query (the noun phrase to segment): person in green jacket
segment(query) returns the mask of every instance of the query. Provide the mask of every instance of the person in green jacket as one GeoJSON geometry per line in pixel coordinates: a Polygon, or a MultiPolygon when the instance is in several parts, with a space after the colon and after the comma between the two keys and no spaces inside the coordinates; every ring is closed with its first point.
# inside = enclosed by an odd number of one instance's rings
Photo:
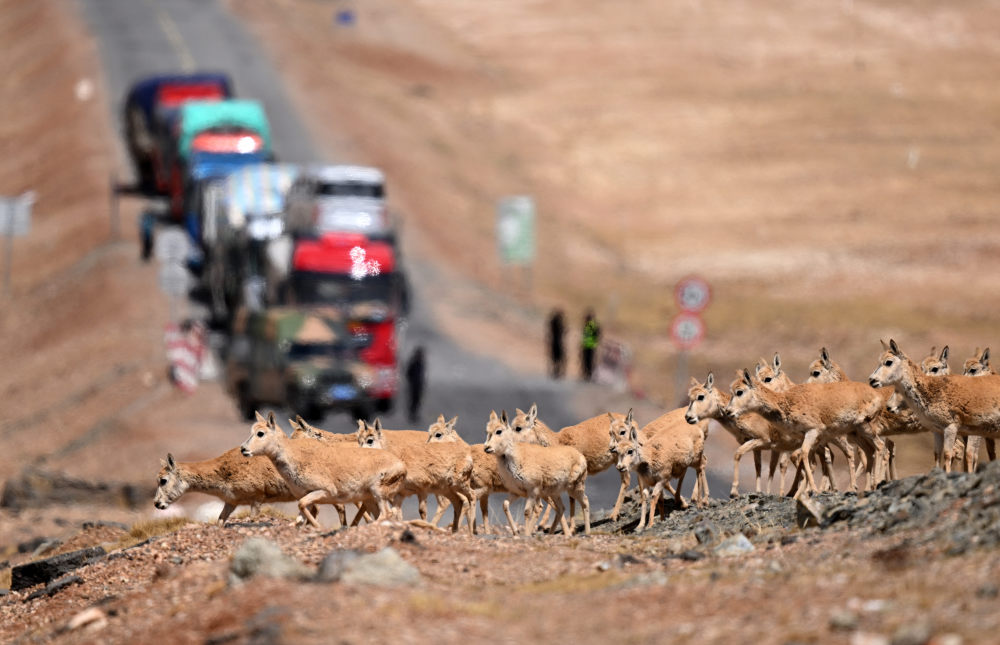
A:
{"type": "Polygon", "coordinates": [[[601,328],[596,319],[593,309],[588,309],[585,315],[581,344],[581,359],[582,379],[586,381],[592,380],[593,376],[594,359],[601,335],[601,328]]]}

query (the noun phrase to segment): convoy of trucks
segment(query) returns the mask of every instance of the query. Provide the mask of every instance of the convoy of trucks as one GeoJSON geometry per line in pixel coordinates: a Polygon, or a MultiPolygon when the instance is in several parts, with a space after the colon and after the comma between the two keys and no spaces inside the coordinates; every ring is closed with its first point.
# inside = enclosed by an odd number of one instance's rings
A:
{"type": "Polygon", "coordinates": [[[211,324],[226,335],[224,379],[241,415],[248,417],[259,404],[279,405],[309,418],[340,410],[362,419],[392,409],[399,388],[398,337],[401,322],[408,312],[408,290],[399,255],[396,224],[386,208],[384,175],[376,168],[345,164],[300,166],[276,162],[268,119],[260,102],[235,97],[232,81],[219,72],[158,76],[137,81],[124,99],[124,133],[138,182],[147,194],[167,198],[166,224],[184,227],[193,250],[187,261],[208,296],[211,324]]]}

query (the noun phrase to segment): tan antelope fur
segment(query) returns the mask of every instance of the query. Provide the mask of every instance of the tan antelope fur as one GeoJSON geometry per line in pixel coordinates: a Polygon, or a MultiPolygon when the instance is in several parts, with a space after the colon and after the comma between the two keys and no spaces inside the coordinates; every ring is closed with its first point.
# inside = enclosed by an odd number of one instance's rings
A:
{"type": "Polygon", "coordinates": [[[963,369],[963,375],[974,376],[978,376],[986,374],[994,374],[989,362],[990,356],[990,349],[988,346],[982,351],[977,347],[975,351],[975,355],[964,362],[963,369]]]}
{"type": "MultiPolygon", "coordinates": [[[[757,412],[772,422],[784,424],[789,432],[802,436],[802,462],[810,492],[817,492],[810,461],[813,447],[836,437],[863,429],[870,433],[870,424],[881,412],[880,398],[872,389],[863,384],[849,381],[833,383],[796,385],[784,392],[775,392],[756,382],[745,369],[742,379],[735,384],[727,410],[736,416],[748,412],[757,412]]],[[[880,473],[876,467],[874,477],[869,477],[869,488],[873,487],[880,473]]]]}
{"type": "MultiPolygon", "coordinates": [[[[790,453],[801,448],[801,438],[786,432],[783,425],[772,423],[758,414],[748,413],[735,418],[724,412],[731,396],[715,386],[714,375],[710,372],[704,384],[693,378],[689,393],[689,404],[685,412],[685,420],[691,424],[714,419],[737,440],[739,446],[734,455],[734,468],[730,496],[735,497],[739,495],[739,463],[743,456],[752,449],[758,455],[760,450],[769,450],[775,453],[790,453]]],[[[756,476],[756,492],[761,492],[760,461],[755,459],[756,476]]],[[[779,491],[784,489],[784,473],[782,473],[779,491]]]]}
{"type": "MultiPolygon", "coordinates": [[[[426,443],[427,434],[424,430],[388,429],[383,428],[381,432],[395,444],[407,443],[422,444],[426,443]]],[[[425,492],[416,493],[418,500],[418,512],[421,520],[427,520],[427,499],[429,494],[425,492]]],[[[346,436],[352,436],[358,445],[362,445],[362,441],[357,436],[367,428],[365,420],[357,419],[358,431],[346,436]]],[[[445,505],[447,497],[436,496],[439,511],[445,505]]],[[[372,447],[373,439],[369,435],[366,447],[372,447]]]]}
{"type": "MultiPolygon", "coordinates": [[[[357,433],[343,433],[326,431],[309,424],[298,414],[295,420],[288,419],[292,432],[290,436],[293,440],[306,439],[316,440],[334,443],[345,443],[349,445],[357,445],[357,433]]],[[[359,508],[358,512],[363,514],[364,519],[370,522],[377,509],[369,502],[359,508]]],[[[333,504],[342,526],[348,526],[346,510],[343,504],[333,504]]]]}
{"type": "MultiPolygon", "coordinates": [[[[897,394],[890,390],[875,390],[882,397],[883,405],[882,414],[873,423],[872,427],[876,434],[884,439],[885,449],[877,456],[881,461],[881,467],[889,480],[897,478],[895,462],[895,444],[885,437],[904,434],[913,434],[928,431],[911,412],[901,405],[901,400],[897,394]]],[[[832,360],[827,349],[823,347],[820,351],[820,357],[811,363],[809,369],[809,376],[805,383],[827,383],[851,380],[839,364],[832,360]]],[[[927,369],[947,370],[947,347],[939,356],[933,347],[930,354],[924,361],[927,369]]],[[[861,458],[855,477],[866,467],[866,460],[861,458]]],[[[861,446],[858,446],[859,455],[864,456],[861,446]]]]}
{"type": "MultiPolygon", "coordinates": [[[[582,506],[584,518],[584,533],[590,535],[590,507],[585,491],[587,464],[583,455],[575,448],[559,445],[545,446],[517,440],[505,412],[499,417],[491,410],[486,430],[485,452],[499,457],[500,474],[508,491],[527,498],[524,530],[527,535],[535,532],[540,515],[540,502],[548,498],[555,507],[556,518],[560,523],[565,535],[572,535],[573,529],[566,520],[560,495],[565,492],[582,506]]],[[[509,511],[509,499],[504,508],[513,534],[517,535],[517,527],[509,511]]]]}
{"type": "MultiPolygon", "coordinates": [[[[507,493],[498,469],[497,456],[485,453],[483,444],[468,445],[460,436],[455,428],[457,417],[453,418],[449,421],[445,421],[444,416],[440,414],[437,421],[429,426],[427,443],[456,443],[468,446],[473,460],[473,466],[470,485],[476,498],[478,499],[483,520],[483,527],[485,532],[490,533],[490,527],[488,517],[488,498],[491,493],[507,493]]],[[[438,510],[431,522],[435,526],[448,506],[440,505],[438,510]]]]}
{"type": "Polygon", "coordinates": [[[425,496],[435,494],[448,498],[454,508],[453,531],[459,530],[463,506],[468,505],[469,511],[468,531],[473,532],[475,495],[471,486],[473,460],[468,446],[457,443],[427,443],[427,432],[421,433],[423,439],[418,442],[402,439],[400,435],[383,431],[380,419],[376,418],[374,424],[358,421],[365,426],[358,433],[358,444],[367,449],[382,449],[397,455],[406,465],[406,477],[398,492],[399,501],[410,495],[425,496]]]}
{"type": "Polygon", "coordinates": [[[154,498],[154,506],[162,511],[188,492],[204,493],[220,499],[224,505],[217,522],[224,524],[236,507],[242,505],[250,505],[252,515],[258,514],[261,503],[297,502],[298,496],[293,493],[267,457],[256,457],[248,459],[242,455],[239,448],[234,448],[213,459],[195,462],[176,462],[169,452],[166,460],[161,460],[162,467],[158,474],[158,485],[154,498]]]}
{"type": "MultiPolygon", "coordinates": [[[[976,436],[966,438],[965,463],[967,472],[974,472],[978,463],[980,439],[986,446],[988,458],[991,462],[996,459],[996,453],[995,440],[991,438],[983,438],[976,436]]],[[[963,367],[963,375],[972,376],[996,376],[989,363],[990,355],[990,348],[986,347],[982,352],[977,346],[974,356],[965,361],[963,367]]]]}
{"type": "MultiPolygon", "coordinates": [[[[538,418],[537,404],[533,403],[527,413],[518,408],[511,422],[511,426],[518,440],[530,442],[545,446],[560,445],[574,447],[587,459],[588,475],[595,475],[615,465],[616,457],[610,452],[607,439],[609,424],[615,420],[623,420],[625,415],[610,412],[592,417],[574,425],[565,427],[557,432],[552,431],[547,425],[538,418]]],[[[617,520],[630,480],[628,472],[621,474],[622,479],[618,495],[610,516],[612,520],[617,520]]],[[[570,517],[572,522],[575,515],[575,500],[570,498],[570,517]]]]}
{"type": "MultiPolygon", "coordinates": [[[[795,384],[782,369],[781,364],[780,354],[776,352],[770,364],[765,359],[760,358],[755,368],[755,373],[759,381],[771,389],[777,391],[785,391],[795,384]]],[[[795,451],[791,452],[772,449],[769,470],[768,492],[770,493],[776,468],[780,465],[781,471],[779,483],[779,492],[784,489],[785,476],[789,459],[795,451]]],[[[823,481],[832,490],[837,490],[832,470],[833,456],[829,445],[825,445],[818,455],[823,471],[823,481]]],[[[849,463],[849,470],[853,473],[854,452],[848,447],[846,439],[841,437],[832,441],[843,451],[849,463]]],[[[799,467],[792,485],[792,491],[796,489],[800,480],[802,471],[799,467]]],[[[754,450],[755,469],[759,471],[760,449],[754,450]]],[[[851,489],[857,490],[856,477],[851,475],[851,489]]]]}
{"type": "MultiPolygon", "coordinates": [[[[309,509],[315,504],[339,504],[352,503],[361,505],[370,499],[374,502],[382,518],[400,514],[397,509],[393,509],[389,501],[396,497],[406,475],[406,467],[402,460],[387,451],[368,450],[342,442],[332,443],[317,441],[292,440],[276,425],[273,412],[266,419],[258,412],[249,437],[241,446],[241,453],[248,458],[258,454],[267,456],[281,475],[293,493],[300,496],[298,503],[300,512],[313,527],[321,528],[315,516],[309,509]]],[[[360,521],[362,513],[358,512],[353,525],[360,521]]]]}
{"type": "MultiPolygon", "coordinates": [[[[677,505],[682,509],[688,506],[681,495],[684,477],[689,468],[696,468],[699,483],[706,478],[704,473],[706,465],[704,454],[705,435],[699,425],[684,423],[662,428],[643,438],[634,424],[629,428],[628,438],[617,445],[618,460],[617,465],[619,470],[632,470],[636,472],[642,496],[639,524],[635,530],[640,531],[653,525],[659,500],[665,488],[673,493],[677,505]],[[676,490],[670,484],[671,478],[678,478],[676,490]],[[645,516],[648,504],[648,521],[645,516]]],[[[707,484],[700,495],[694,495],[692,501],[700,505],[707,501],[707,484]]]]}
{"type": "Polygon", "coordinates": [[[936,377],[923,374],[914,362],[903,353],[893,339],[887,345],[883,342],[884,350],[875,369],[869,377],[872,387],[894,387],[922,422],[942,434],[942,459],[945,471],[950,471],[956,438],[959,433],[995,438],[1000,435],[1000,382],[992,378],[949,375],[936,377]]]}
{"type": "MultiPolygon", "coordinates": [[[[699,420],[694,424],[687,422],[685,408],[678,408],[662,415],[640,428],[630,414],[624,421],[616,421],[609,430],[613,450],[618,459],[616,466],[619,470],[636,470],[640,463],[623,465],[621,456],[632,444],[634,434],[640,443],[645,444],[662,435],[670,435],[674,437],[687,437],[696,445],[699,441],[703,447],[707,435],[708,419],[699,420]],[[700,435],[700,440],[695,435],[700,435]]],[[[692,498],[700,503],[708,500],[710,495],[707,480],[707,459],[702,451],[701,458],[688,467],[696,469],[696,481],[692,493],[692,498]]],[[[682,508],[686,508],[687,504],[680,495],[683,477],[679,477],[677,490],[670,483],[669,478],[663,482],[663,486],[675,499],[682,508]]],[[[666,508],[659,505],[659,496],[653,499],[651,512],[660,507],[661,517],[666,518],[666,508]]],[[[648,493],[657,483],[648,479],[639,481],[640,496],[644,488],[644,480],[648,485],[645,489],[648,493]]],[[[643,498],[643,505],[650,500],[643,498]]],[[[644,509],[641,517],[645,517],[644,509]]]]}

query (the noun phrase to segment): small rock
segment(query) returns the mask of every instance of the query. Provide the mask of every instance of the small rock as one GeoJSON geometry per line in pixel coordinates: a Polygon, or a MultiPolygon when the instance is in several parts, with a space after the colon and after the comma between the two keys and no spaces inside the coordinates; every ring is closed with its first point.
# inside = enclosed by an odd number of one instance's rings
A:
{"type": "Polygon", "coordinates": [[[754,551],[755,547],[743,534],[738,534],[724,540],[714,549],[714,553],[719,556],[726,557],[737,556],[754,551]]]}
{"type": "Polygon", "coordinates": [[[835,631],[853,631],[857,628],[859,621],[858,617],[854,612],[847,610],[839,610],[831,614],[829,621],[830,628],[835,631]]]}
{"type": "Polygon", "coordinates": [[[784,570],[781,564],[777,560],[773,560],[768,563],[768,571],[775,573],[780,573],[784,570]]]}
{"type": "Polygon", "coordinates": [[[932,635],[932,631],[931,627],[928,623],[920,621],[916,621],[901,625],[893,635],[890,644],[893,645],[925,645],[929,642],[932,635]]]}
{"type": "Polygon", "coordinates": [[[74,631],[78,629],[85,628],[89,631],[96,631],[101,629],[108,625],[107,617],[104,611],[97,607],[92,607],[75,615],[66,625],[65,631],[74,631]]]}
{"type": "Polygon", "coordinates": [[[781,538],[780,542],[782,546],[786,546],[790,545],[794,543],[798,540],[798,536],[794,535],[785,535],[781,538]]]}
{"type": "Polygon", "coordinates": [[[931,641],[931,645],[963,645],[963,640],[961,636],[957,634],[943,634],[936,637],[931,641]]]}
{"type": "Polygon", "coordinates": [[[662,571],[657,570],[647,573],[640,574],[626,580],[614,588],[620,589],[628,589],[640,587],[659,586],[666,586],[668,582],[668,576],[662,571]]]}
{"type": "Polygon", "coordinates": [[[262,538],[250,538],[234,554],[230,567],[230,571],[236,581],[244,580],[259,575],[275,578],[294,579],[306,579],[311,577],[312,571],[303,564],[285,554],[277,544],[262,538]]]}
{"type": "Polygon", "coordinates": [[[347,562],[339,580],[344,583],[391,587],[417,585],[421,580],[421,575],[415,567],[404,560],[394,548],[387,547],[373,554],[360,556],[347,562]]]}
{"type": "Polygon", "coordinates": [[[348,562],[355,560],[362,555],[361,552],[354,550],[337,550],[327,555],[321,563],[317,575],[316,580],[323,582],[338,582],[348,562]]]}
{"type": "Polygon", "coordinates": [[[715,524],[709,521],[701,521],[694,529],[694,534],[699,544],[712,544],[718,540],[719,530],[715,524]]]}
{"type": "Polygon", "coordinates": [[[998,594],[1000,594],[1000,589],[996,583],[986,583],[978,588],[976,592],[977,597],[989,599],[997,598],[998,594]]]}
{"type": "Polygon", "coordinates": [[[686,561],[698,561],[705,558],[705,554],[701,552],[696,550],[690,549],[691,550],[686,550],[679,554],[679,558],[686,561]]]}
{"type": "Polygon", "coordinates": [[[43,596],[52,596],[63,589],[71,585],[83,583],[83,579],[75,575],[70,576],[64,576],[50,583],[43,589],[38,590],[29,595],[24,601],[27,602],[43,596]]]}
{"type": "Polygon", "coordinates": [[[889,645],[889,640],[885,635],[857,631],[851,634],[850,645],[889,645]]]}
{"type": "Polygon", "coordinates": [[[11,570],[11,591],[18,591],[42,583],[47,583],[76,569],[92,562],[105,556],[105,550],[98,546],[61,554],[15,567],[11,570]]]}
{"type": "Polygon", "coordinates": [[[820,504],[811,498],[805,497],[800,497],[796,503],[796,523],[799,528],[819,527],[823,520],[823,510],[820,504]]]}

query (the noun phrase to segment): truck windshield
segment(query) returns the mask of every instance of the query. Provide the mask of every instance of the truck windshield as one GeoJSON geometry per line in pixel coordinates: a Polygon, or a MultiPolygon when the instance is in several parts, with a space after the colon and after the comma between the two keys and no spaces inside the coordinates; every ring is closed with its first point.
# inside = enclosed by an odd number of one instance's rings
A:
{"type": "Polygon", "coordinates": [[[320,182],[317,187],[317,194],[323,196],[346,196],[359,197],[380,198],[384,197],[384,187],[380,184],[375,184],[359,182],[338,182],[334,183],[320,182]]]}
{"type": "Polygon", "coordinates": [[[330,343],[299,343],[293,342],[289,347],[287,355],[290,360],[295,361],[304,360],[312,358],[341,358],[345,356],[346,349],[343,345],[330,343]]]}
{"type": "Polygon", "coordinates": [[[353,304],[374,301],[380,302],[394,309],[397,303],[397,281],[394,274],[386,273],[375,276],[367,276],[357,281],[347,274],[337,274],[295,271],[291,276],[289,297],[296,304],[353,304]]]}

